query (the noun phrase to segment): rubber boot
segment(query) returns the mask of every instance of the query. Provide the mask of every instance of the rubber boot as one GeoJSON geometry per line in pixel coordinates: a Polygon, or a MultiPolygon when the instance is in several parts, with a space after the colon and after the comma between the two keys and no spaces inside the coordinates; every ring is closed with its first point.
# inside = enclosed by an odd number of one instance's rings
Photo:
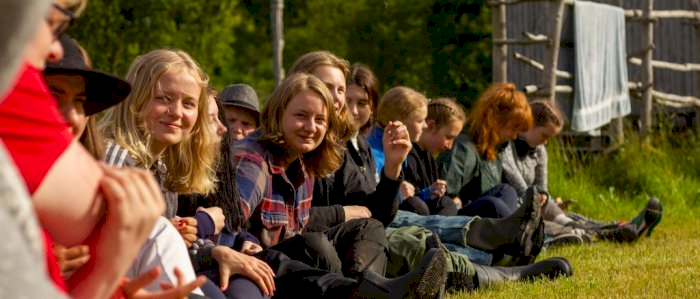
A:
{"type": "Polygon", "coordinates": [[[573,275],[573,269],[570,263],[567,259],[559,257],[554,257],[532,264],[524,266],[506,267],[494,267],[478,265],[474,265],[476,272],[478,288],[488,287],[496,283],[508,281],[529,281],[543,276],[547,278],[552,279],[562,276],[569,276],[573,275]]]}
{"type": "Polygon", "coordinates": [[[365,271],[363,279],[359,284],[357,291],[354,295],[355,298],[385,298],[392,299],[407,298],[426,299],[441,298],[444,294],[444,289],[447,276],[447,255],[443,250],[437,249],[429,249],[420,264],[410,272],[402,276],[395,278],[386,278],[371,271],[365,271]]]}

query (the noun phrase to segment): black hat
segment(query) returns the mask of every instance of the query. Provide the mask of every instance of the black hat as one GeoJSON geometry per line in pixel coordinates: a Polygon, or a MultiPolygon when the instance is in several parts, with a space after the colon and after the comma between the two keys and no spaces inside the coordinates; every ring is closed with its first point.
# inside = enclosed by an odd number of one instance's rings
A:
{"type": "Polygon", "coordinates": [[[131,87],[129,83],[115,76],[100,71],[94,70],[87,66],[77,43],[65,34],[59,38],[64,50],[64,57],[60,62],[54,63],[48,63],[44,73],[45,78],[52,75],[77,75],[82,76],[85,80],[85,86],[87,99],[84,103],[85,115],[91,115],[100,112],[117,104],[124,100],[131,91],[131,87]]]}
{"type": "Polygon", "coordinates": [[[259,105],[259,101],[257,95],[255,91],[251,86],[244,84],[234,84],[228,86],[221,91],[219,98],[223,106],[233,106],[247,109],[255,113],[256,117],[260,115],[259,105]]]}

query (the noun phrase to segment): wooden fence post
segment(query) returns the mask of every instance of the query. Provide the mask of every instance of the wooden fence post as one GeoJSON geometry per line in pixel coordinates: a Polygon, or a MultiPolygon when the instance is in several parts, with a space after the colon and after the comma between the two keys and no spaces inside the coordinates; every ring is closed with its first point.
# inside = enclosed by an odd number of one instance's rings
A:
{"type": "Polygon", "coordinates": [[[284,46],[283,31],[283,19],[282,17],[284,4],[282,0],[271,0],[271,26],[273,53],[272,67],[275,83],[275,87],[279,86],[284,78],[284,72],[282,62],[282,55],[284,46]]]}
{"type": "MultiPolygon", "coordinates": [[[[499,44],[494,43],[492,47],[492,82],[507,82],[507,46],[505,43],[499,44]]],[[[506,11],[506,4],[501,3],[491,7],[492,25],[492,38],[494,41],[499,40],[507,40],[506,11]]]]}
{"type": "Polygon", "coordinates": [[[643,9],[643,17],[645,22],[644,27],[646,34],[643,34],[644,41],[647,46],[647,50],[643,57],[642,64],[642,74],[643,94],[642,99],[643,105],[643,109],[641,117],[642,123],[641,132],[645,143],[649,142],[649,135],[651,131],[653,121],[652,110],[653,99],[652,97],[654,77],[652,63],[653,55],[654,33],[654,22],[651,17],[654,5],[654,0],[647,0],[646,6],[643,9]]]}
{"type": "Polygon", "coordinates": [[[565,0],[559,0],[554,4],[555,6],[550,8],[550,13],[554,15],[554,19],[550,19],[551,41],[548,45],[546,59],[544,65],[543,78],[542,83],[543,91],[542,95],[547,97],[550,101],[554,101],[556,94],[555,90],[557,79],[558,57],[560,46],[561,35],[563,19],[563,11],[565,0]]]}
{"type": "MultiPolygon", "coordinates": [[[[623,117],[619,117],[613,119],[610,124],[610,132],[615,143],[619,145],[623,143],[624,141],[623,121],[623,117]]],[[[617,6],[624,10],[623,5],[623,0],[617,0],[617,3],[615,3],[617,6]]]]}

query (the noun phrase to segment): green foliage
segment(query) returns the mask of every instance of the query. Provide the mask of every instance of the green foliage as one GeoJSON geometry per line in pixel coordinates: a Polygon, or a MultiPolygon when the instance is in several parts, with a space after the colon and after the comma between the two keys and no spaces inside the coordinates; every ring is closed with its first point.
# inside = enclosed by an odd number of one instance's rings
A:
{"type": "MultiPolygon", "coordinates": [[[[437,1],[419,0],[363,0],[351,1],[329,0],[309,0],[305,1],[284,1],[284,65],[288,68],[297,57],[310,51],[321,49],[329,50],[353,62],[361,62],[370,66],[376,73],[385,90],[397,85],[406,85],[424,92],[430,97],[445,96],[456,97],[467,106],[490,81],[491,56],[490,35],[490,16],[484,0],[437,1]]],[[[242,82],[254,86],[262,99],[271,92],[274,84],[271,67],[272,50],[270,32],[270,1],[254,0],[231,1],[227,0],[198,1],[170,0],[137,1],[133,0],[90,0],[86,11],[69,33],[87,49],[93,59],[96,68],[121,75],[125,74],[132,60],[138,55],[157,48],[171,47],[186,50],[204,67],[216,87],[242,82]]]]}

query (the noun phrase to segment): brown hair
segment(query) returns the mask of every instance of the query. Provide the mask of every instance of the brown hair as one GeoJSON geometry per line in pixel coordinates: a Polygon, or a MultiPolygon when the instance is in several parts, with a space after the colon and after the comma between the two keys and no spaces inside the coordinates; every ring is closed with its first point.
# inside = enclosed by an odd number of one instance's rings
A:
{"type": "Polygon", "coordinates": [[[411,88],[403,86],[390,88],[380,99],[376,114],[377,122],[383,127],[389,123],[387,122],[407,119],[419,109],[422,107],[427,108],[428,100],[423,94],[411,88]]]}
{"type": "MultiPolygon", "coordinates": [[[[307,53],[301,56],[293,63],[288,72],[288,76],[297,73],[306,73],[311,74],[317,67],[324,66],[328,66],[338,68],[343,74],[346,80],[348,79],[350,72],[349,62],[328,51],[322,50],[307,53]]],[[[339,121],[333,126],[328,129],[333,130],[343,143],[352,138],[355,133],[355,129],[354,118],[345,105],[341,110],[337,112],[339,116],[339,121]]]]}
{"type": "Polygon", "coordinates": [[[532,125],[532,113],[524,92],[518,91],[513,83],[497,83],[491,85],[483,94],[472,111],[469,118],[469,133],[471,136],[479,154],[487,160],[493,160],[497,157],[496,147],[506,140],[500,140],[498,133],[505,128],[509,128],[523,132],[527,131],[532,125]]]}
{"type": "Polygon", "coordinates": [[[560,109],[556,102],[548,100],[537,100],[530,102],[533,118],[534,125],[540,127],[544,127],[552,124],[558,127],[563,126],[564,122],[564,118],[560,109]]]}
{"type": "MultiPolygon", "coordinates": [[[[359,63],[354,63],[351,68],[350,75],[347,79],[348,85],[353,84],[359,87],[367,93],[371,111],[375,111],[377,109],[379,96],[379,83],[374,73],[366,65],[359,63]]],[[[372,118],[359,129],[361,135],[366,133],[372,125],[372,118]]]]}
{"type": "Polygon", "coordinates": [[[448,98],[437,98],[439,99],[431,100],[428,104],[428,112],[426,120],[431,120],[435,121],[436,129],[439,129],[445,125],[449,124],[455,121],[460,121],[464,123],[466,118],[465,113],[463,109],[454,99],[448,98]]]}
{"type": "Polygon", "coordinates": [[[319,95],[324,102],[328,117],[326,134],[318,147],[310,152],[303,155],[306,169],[311,176],[319,178],[334,172],[341,166],[341,149],[340,140],[332,128],[338,123],[339,119],[335,113],[332,96],[324,83],[314,76],[306,73],[296,73],[287,78],[275,89],[270,97],[265,103],[261,112],[261,124],[260,129],[263,135],[258,139],[263,145],[274,144],[283,149],[285,144],[282,127],[282,120],[285,110],[292,99],[302,91],[309,90],[319,95]]]}
{"type": "Polygon", "coordinates": [[[79,139],[80,142],[95,159],[99,161],[103,160],[105,153],[105,141],[101,131],[98,130],[97,123],[95,116],[89,116],[86,125],[86,127],[79,139]]]}

